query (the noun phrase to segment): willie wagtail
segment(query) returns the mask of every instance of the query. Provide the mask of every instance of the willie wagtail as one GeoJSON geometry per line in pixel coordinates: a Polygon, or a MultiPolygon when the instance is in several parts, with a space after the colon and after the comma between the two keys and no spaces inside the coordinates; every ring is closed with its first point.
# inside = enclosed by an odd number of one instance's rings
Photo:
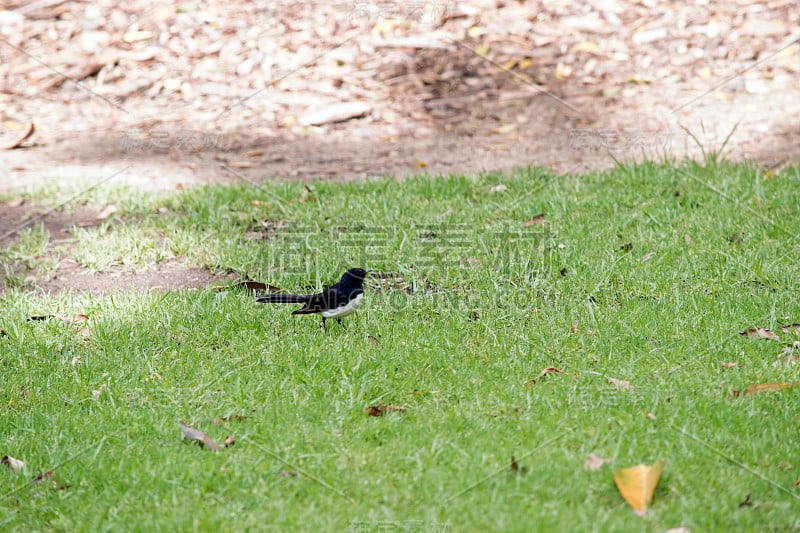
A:
{"type": "Polygon", "coordinates": [[[319,313],[322,317],[322,325],[326,329],[325,319],[334,318],[341,324],[341,318],[353,313],[363,300],[363,281],[369,271],[361,268],[353,268],[344,273],[339,282],[327,288],[321,293],[310,295],[282,294],[268,294],[257,297],[255,302],[262,303],[302,303],[304,306],[292,312],[293,315],[319,313]]]}

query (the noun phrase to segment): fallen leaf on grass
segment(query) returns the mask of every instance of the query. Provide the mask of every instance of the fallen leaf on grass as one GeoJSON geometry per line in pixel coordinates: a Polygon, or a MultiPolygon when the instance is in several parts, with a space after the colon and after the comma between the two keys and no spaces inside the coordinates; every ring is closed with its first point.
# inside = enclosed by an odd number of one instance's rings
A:
{"type": "Polygon", "coordinates": [[[800,323],[797,323],[793,324],[781,327],[781,331],[788,334],[789,333],[800,334],[800,323]]]}
{"type": "Polygon", "coordinates": [[[631,386],[630,381],[616,379],[614,378],[607,378],[609,382],[610,383],[618,388],[622,390],[631,390],[631,386]]]}
{"type": "Polygon", "coordinates": [[[295,477],[299,475],[297,471],[291,470],[282,470],[278,473],[280,477],[295,477]]]}
{"type": "Polygon", "coordinates": [[[227,448],[234,445],[235,443],[235,439],[234,437],[229,435],[229,437],[228,435],[223,443],[223,448],[227,448]]]}
{"type": "Polygon", "coordinates": [[[547,367],[541,371],[537,378],[532,378],[526,381],[526,386],[531,386],[535,384],[538,378],[542,377],[550,373],[563,373],[563,370],[555,367],[547,367]]]}
{"type": "Polygon", "coordinates": [[[784,347],[777,356],[777,360],[773,363],[773,367],[776,367],[784,365],[795,365],[800,357],[800,341],[794,341],[791,346],[784,347]]]}
{"type": "Polygon", "coordinates": [[[723,362],[719,364],[724,368],[736,368],[738,367],[738,363],[734,362],[723,362]]]}
{"type": "Polygon", "coordinates": [[[226,422],[235,421],[243,421],[249,419],[249,416],[237,415],[230,415],[225,417],[217,417],[210,420],[211,424],[219,425],[226,422]]]}
{"type": "Polygon", "coordinates": [[[102,384],[98,389],[92,391],[92,395],[94,400],[99,400],[102,394],[106,388],[106,384],[102,384]]]}
{"type": "Polygon", "coordinates": [[[752,494],[748,493],[744,501],[740,502],[738,505],[739,508],[747,507],[752,506],[751,495],[752,494]]]}
{"type": "Polygon", "coordinates": [[[578,321],[576,321],[572,323],[571,328],[570,330],[572,334],[578,333],[580,322],[578,321]]]}
{"type": "Polygon", "coordinates": [[[182,422],[178,422],[183,432],[185,438],[198,442],[210,450],[217,450],[221,447],[216,442],[203,432],[185,424],[182,422]]]}
{"type": "Polygon", "coordinates": [[[602,458],[591,453],[587,457],[584,465],[584,469],[591,471],[596,471],[600,469],[604,464],[613,462],[611,458],[602,458]]]}
{"type": "Polygon", "coordinates": [[[541,377],[546,375],[552,372],[557,373],[563,373],[563,370],[555,367],[547,367],[540,372],[539,376],[541,377]]]}
{"type": "Polygon", "coordinates": [[[23,461],[16,459],[10,456],[6,455],[0,460],[0,464],[4,465],[13,472],[17,473],[24,469],[25,465],[23,461]]]}
{"type": "Polygon", "coordinates": [[[525,475],[528,471],[527,467],[522,466],[522,467],[519,465],[515,458],[516,457],[512,455],[510,468],[513,473],[517,473],[521,475],[525,475]]]}
{"type": "Polygon", "coordinates": [[[771,383],[754,384],[744,390],[744,396],[751,395],[767,392],[774,392],[797,387],[800,387],[800,382],[796,383],[769,382],[771,383]]]}
{"type": "Polygon", "coordinates": [[[773,331],[762,328],[753,328],[739,333],[740,336],[745,336],[753,338],[758,338],[766,340],[778,340],[778,335],[773,331]]]}
{"type": "Polygon", "coordinates": [[[43,481],[50,480],[51,482],[51,488],[54,490],[65,490],[70,487],[70,483],[61,483],[59,477],[52,471],[47,471],[45,472],[39,472],[33,477],[32,482],[35,484],[39,483],[43,481]]]}
{"type": "Polygon", "coordinates": [[[504,192],[508,189],[507,188],[506,186],[502,184],[498,184],[498,185],[493,186],[490,188],[490,192],[494,194],[495,193],[504,192]]]}
{"type": "Polygon", "coordinates": [[[401,406],[397,406],[387,405],[383,403],[374,406],[370,406],[364,409],[364,412],[369,416],[374,417],[378,417],[382,416],[388,412],[405,411],[408,405],[405,403],[401,406]]]}
{"type": "Polygon", "coordinates": [[[536,225],[543,225],[547,223],[547,221],[544,214],[538,214],[523,222],[522,225],[523,228],[530,227],[536,225]]]}
{"type": "Polygon", "coordinates": [[[19,196],[6,203],[6,207],[12,208],[16,208],[22,206],[26,200],[27,199],[23,196],[19,196]]]}
{"type": "Polygon", "coordinates": [[[114,205],[110,204],[103,209],[97,216],[97,220],[105,220],[115,213],[118,212],[118,208],[114,205]]]}
{"type": "Polygon", "coordinates": [[[659,461],[651,466],[641,464],[636,466],[624,469],[619,469],[614,471],[614,480],[619,491],[628,504],[632,507],[635,512],[640,515],[644,514],[648,505],[652,502],[653,494],[661,476],[664,466],[664,461],[659,461]]]}

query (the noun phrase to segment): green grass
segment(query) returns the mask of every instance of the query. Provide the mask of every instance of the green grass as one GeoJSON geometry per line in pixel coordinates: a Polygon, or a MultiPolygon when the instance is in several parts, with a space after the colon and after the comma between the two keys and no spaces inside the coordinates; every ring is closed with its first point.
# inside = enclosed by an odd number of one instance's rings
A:
{"type": "MultiPolygon", "coordinates": [[[[0,317],[0,453],[26,461],[25,473],[0,468],[0,530],[95,531],[395,530],[443,531],[660,531],[683,526],[695,532],[798,528],[800,389],[730,399],[727,394],[756,383],[800,381],[798,366],[772,364],[783,346],[799,338],[787,332],[776,342],[740,337],[739,332],[756,326],[774,330],[800,320],[800,168],[766,176],[753,167],[720,162],[706,166],[644,164],[579,176],[554,176],[537,169],[508,176],[390,179],[358,183],[271,184],[264,187],[196,188],[156,197],[125,191],[94,191],[120,208],[115,221],[74,231],[73,257],[89,271],[125,264],[139,269],[166,259],[240,274],[291,290],[311,290],[336,280],[348,266],[365,266],[393,276],[371,281],[364,309],[324,332],[316,318],[289,316],[291,306],[258,306],[245,291],[179,290],[163,293],[119,293],[103,298],[66,294],[49,297],[18,288],[7,288],[0,317]],[[612,469],[661,460],[667,463],[647,517],[634,516],[614,487],[612,469]],[[220,442],[232,434],[237,444],[215,453],[183,440],[178,421],[190,422],[220,442]],[[90,336],[59,320],[30,322],[30,314],[88,314],[90,336]],[[408,408],[376,418],[365,415],[365,407],[381,403],[408,408]],[[582,469],[590,452],[615,461],[595,473],[582,469]],[[57,480],[33,484],[30,478],[42,471],[56,471],[57,480]],[[630,380],[632,390],[618,390],[607,378],[630,380]],[[215,425],[209,420],[229,415],[248,417],[215,425]],[[527,473],[511,472],[512,454],[527,473]],[[565,371],[537,377],[551,365],[565,371]],[[542,213],[546,224],[526,223],[542,213]],[[753,506],[738,507],[750,493],[753,506]]],[[[4,262],[47,255],[46,236],[33,232],[24,247],[4,251],[4,262]]]]}

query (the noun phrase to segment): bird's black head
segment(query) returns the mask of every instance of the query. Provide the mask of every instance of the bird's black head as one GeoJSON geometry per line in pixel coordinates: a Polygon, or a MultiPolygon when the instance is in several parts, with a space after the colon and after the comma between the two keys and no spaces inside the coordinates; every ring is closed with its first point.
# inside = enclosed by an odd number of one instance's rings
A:
{"type": "Polygon", "coordinates": [[[352,268],[347,271],[342,277],[341,282],[357,282],[360,284],[365,278],[370,271],[365,269],[359,268],[352,268]]]}

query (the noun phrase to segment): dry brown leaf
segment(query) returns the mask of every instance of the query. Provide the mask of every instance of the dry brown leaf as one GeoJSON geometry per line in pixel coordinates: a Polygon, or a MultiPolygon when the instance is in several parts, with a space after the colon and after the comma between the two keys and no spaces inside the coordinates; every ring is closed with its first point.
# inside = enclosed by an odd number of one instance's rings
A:
{"type": "Polygon", "coordinates": [[[25,465],[23,461],[16,459],[10,456],[6,455],[0,460],[0,464],[4,465],[13,472],[17,473],[24,469],[25,465]]]}
{"type": "Polygon", "coordinates": [[[557,373],[563,373],[563,370],[555,367],[547,367],[540,372],[539,376],[541,377],[546,375],[552,372],[557,373]]]}
{"type": "Polygon", "coordinates": [[[229,435],[230,436],[227,436],[223,443],[223,448],[227,448],[234,445],[235,441],[234,437],[229,435]]]}
{"type": "Polygon", "coordinates": [[[203,432],[183,423],[179,421],[179,424],[183,432],[185,438],[198,442],[210,450],[217,450],[221,447],[216,442],[203,432]]]}
{"type": "Polygon", "coordinates": [[[401,406],[387,405],[383,403],[379,404],[374,406],[370,406],[364,409],[364,412],[369,416],[374,417],[378,417],[382,416],[388,412],[405,411],[408,405],[405,403],[401,406]]]}
{"type": "Polygon", "coordinates": [[[641,464],[634,467],[623,469],[614,470],[614,479],[618,489],[623,497],[634,510],[638,514],[644,514],[649,504],[652,502],[653,494],[661,476],[664,466],[664,461],[659,461],[651,466],[641,464]]]}
{"type": "Polygon", "coordinates": [[[684,238],[685,244],[689,245],[692,244],[693,241],[691,236],[687,233],[688,234],[685,234],[683,238],[684,238]]]}
{"type": "Polygon", "coordinates": [[[783,365],[796,365],[800,357],[800,341],[794,341],[792,345],[782,348],[780,353],[776,356],[777,358],[773,365],[774,368],[783,365]]]}
{"type": "Polygon", "coordinates": [[[576,321],[571,324],[571,330],[570,328],[571,333],[578,333],[580,322],[578,321],[576,321]]]}
{"type": "Polygon", "coordinates": [[[740,508],[752,506],[751,495],[752,494],[748,493],[745,499],[737,505],[740,508]]]}
{"type": "Polygon", "coordinates": [[[507,187],[503,184],[499,184],[494,186],[490,187],[490,192],[494,194],[495,193],[503,192],[507,191],[507,187]]]}
{"type": "Polygon", "coordinates": [[[526,474],[528,470],[527,467],[521,466],[523,467],[520,466],[515,458],[516,457],[512,455],[511,459],[511,463],[510,467],[512,472],[517,474],[524,475],[526,474]]]}
{"type": "Polygon", "coordinates": [[[611,458],[602,458],[592,453],[590,453],[587,457],[584,464],[584,469],[591,471],[596,471],[600,469],[604,464],[613,462],[611,458]]]}
{"type": "Polygon", "coordinates": [[[800,382],[792,383],[772,382],[764,383],[752,385],[746,388],[743,393],[745,396],[758,394],[766,392],[775,392],[793,388],[800,387],[800,382]]]}
{"type": "Polygon", "coordinates": [[[295,477],[299,475],[297,471],[291,470],[282,470],[278,473],[280,477],[295,477]]]}
{"type": "Polygon", "coordinates": [[[56,490],[65,490],[70,487],[70,483],[61,483],[59,478],[61,477],[57,475],[52,471],[47,471],[43,472],[38,472],[32,479],[33,484],[37,484],[43,481],[51,481],[51,489],[56,490]]]}
{"type": "Polygon", "coordinates": [[[622,390],[631,390],[631,386],[630,381],[616,379],[614,378],[607,378],[609,382],[610,383],[618,388],[622,390]]]}
{"type": "Polygon", "coordinates": [[[99,388],[92,391],[92,395],[94,400],[99,400],[99,399],[106,388],[106,384],[102,384],[99,388]]]}
{"type": "Polygon", "coordinates": [[[734,362],[723,362],[719,364],[724,368],[736,368],[738,367],[738,363],[734,362]]]}
{"type": "Polygon", "coordinates": [[[800,334],[800,323],[795,323],[793,324],[781,327],[781,331],[784,333],[790,334],[788,333],[800,334]]]}
{"type": "Polygon", "coordinates": [[[544,214],[537,214],[522,223],[522,227],[530,227],[536,225],[543,225],[547,223],[547,221],[544,214]]]}
{"type": "Polygon", "coordinates": [[[767,340],[778,340],[778,335],[773,331],[762,328],[752,328],[739,333],[740,336],[745,336],[753,338],[757,338],[767,340]]]}
{"type": "Polygon", "coordinates": [[[3,121],[3,132],[5,135],[0,136],[0,150],[9,150],[17,148],[28,138],[35,132],[35,127],[33,123],[22,124],[11,121],[3,121]],[[4,141],[4,138],[9,136],[13,138],[4,141]]]}
{"type": "Polygon", "coordinates": [[[113,214],[118,212],[118,208],[115,205],[111,204],[105,207],[97,216],[97,220],[104,220],[108,218],[113,214]]]}
{"type": "Polygon", "coordinates": [[[6,203],[6,206],[10,208],[16,208],[22,206],[26,200],[24,196],[19,196],[6,203]]]}

